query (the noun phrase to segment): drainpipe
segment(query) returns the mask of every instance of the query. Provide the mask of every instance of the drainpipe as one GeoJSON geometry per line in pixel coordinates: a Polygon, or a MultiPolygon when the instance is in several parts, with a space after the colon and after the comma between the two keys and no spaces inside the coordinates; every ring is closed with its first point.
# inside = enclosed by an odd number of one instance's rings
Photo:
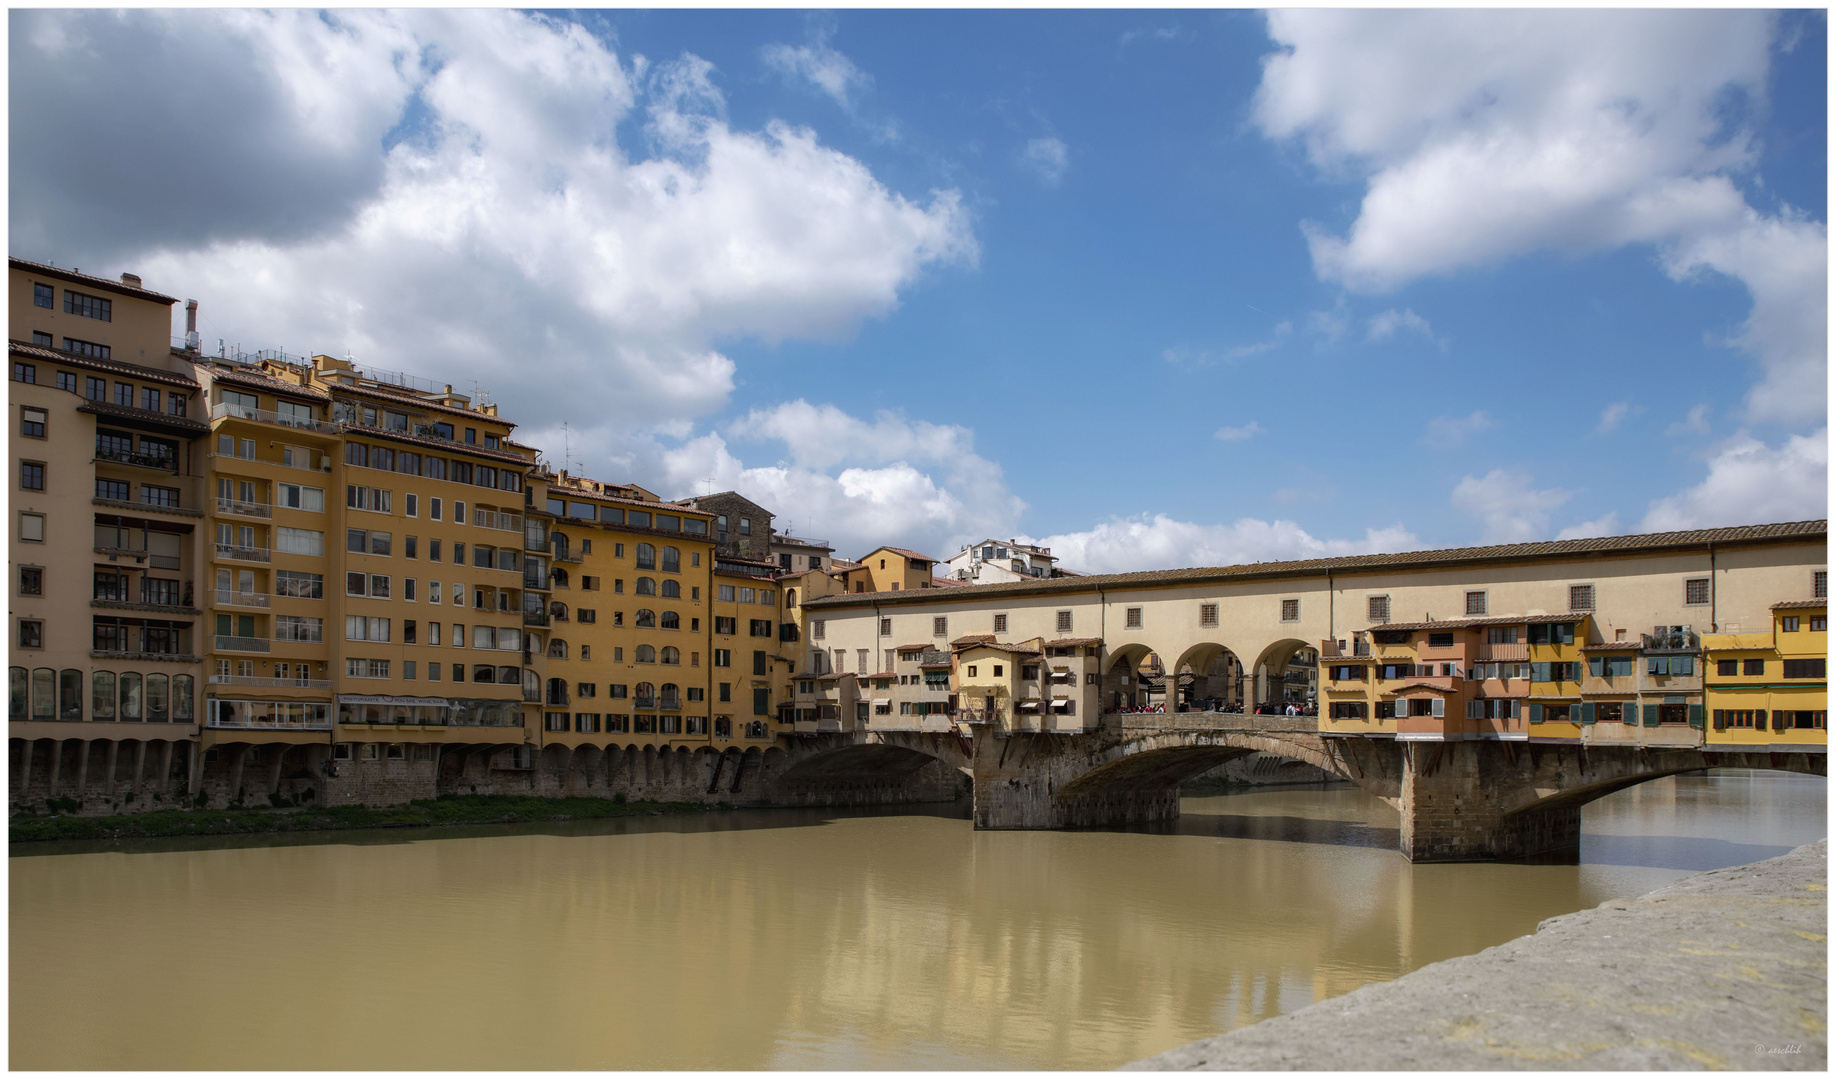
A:
{"type": "Polygon", "coordinates": [[[1711,620],[1710,629],[1712,633],[1719,632],[1717,617],[1718,599],[1718,582],[1716,576],[1715,554],[1712,541],[1707,544],[1711,574],[1710,578],[1711,590],[1711,620]]]}
{"type": "Polygon", "coordinates": [[[1102,641],[1099,651],[1099,688],[1098,701],[1099,707],[1098,726],[1100,727],[1104,704],[1103,700],[1108,691],[1106,680],[1108,669],[1108,654],[1106,630],[1106,600],[1101,584],[1096,587],[1099,595],[1099,637],[1102,641]]]}

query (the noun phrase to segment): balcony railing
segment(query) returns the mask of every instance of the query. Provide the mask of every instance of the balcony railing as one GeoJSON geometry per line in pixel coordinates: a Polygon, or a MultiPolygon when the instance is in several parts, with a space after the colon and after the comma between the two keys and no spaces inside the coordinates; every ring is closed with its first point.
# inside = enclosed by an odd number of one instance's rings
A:
{"type": "Polygon", "coordinates": [[[221,514],[230,514],[264,519],[272,516],[271,503],[220,498],[214,499],[216,511],[221,514]]]}
{"type": "Polygon", "coordinates": [[[156,454],[98,448],[94,460],[100,462],[122,464],[174,472],[178,469],[176,457],[156,454]]]}
{"type": "Polygon", "coordinates": [[[522,532],[524,527],[522,514],[486,511],[474,511],[474,523],[477,527],[505,531],[522,532]]]}
{"type": "Polygon", "coordinates": [[[217,543],[215,547],[216,555],[224,559],[267,563],[271,561],[270,549],[263,547],[254,547],[231,544],[217,543]]]}
{"type": "Polygon", "coordinates": [[[528,626],[540,626],[545,627],[550,625],[550,619],[546,612],[524,610],[523,615],[523,625],[528,626]]]}
{"type": "Polygon", "coordinates": [[[252,687],[310,689],[318,690],[329,689],[333,681],[326,679],[275,678],[269,677],[220,675],[210,675],[209,682],[213,685],[247,686],[252,687]]]}
{"type": "Polygon", "coordinates": [[[211,409],[211,419],[233,418],[244,419],[328,435],[336,435],[340,429],[338,424],[295,415],[260,409],[253,409],[230,403],[220,403],[211,409]]]}
{"type": "Polygon", "coordinates": [[[335,723],[329,718],[322,720],[310,720],[271,716],[267,717],[249,717],[227,721],[214,717],[207,717],[205,726],[216,729],[259,730],[331,731],[335,723]]]}
{"type": "Polygon", "coordinates": [[[215,635],[214,640],[214,648],[218,651],[258,652],[264,653],[270,651],[270,643],[267,639],[224,635],[215,635]]]}
{"type": "Polygon", "coordinates": [[[266,594],[248,593],[227,590],[215,590],[216,605],[259,607],[265,608],[270,606],[269,598],[266,594]]]}
{"type": "Polygon", "coordinates": [[[1641,634],[1642,647],[1645,652],[1694,652],[1701,648],[1700,637],[1691,629],[1687,628],[1675,631],[1667,631],[1661,634],[1641,634]]]}
{"type": "Polygon", "coordinates": [[[1477,646],[1476,662],[1517,661],[1527,661],[1529,657],[1527,643],[1484,643],[1477,646]]]}
{"type": "Polygon", "coordinates": [[[583,554],[580,549],[570,547],[556,551],[553,556],[554,561],[564,563],[579,564],[582,560],[583,554]]]}

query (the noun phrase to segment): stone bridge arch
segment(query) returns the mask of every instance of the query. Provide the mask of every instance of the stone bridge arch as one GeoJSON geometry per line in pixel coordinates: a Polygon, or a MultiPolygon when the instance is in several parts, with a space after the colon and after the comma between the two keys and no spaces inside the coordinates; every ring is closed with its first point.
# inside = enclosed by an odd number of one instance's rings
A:
{"type": "Polygon", "coordinates": [[[1217,641],[1208,640],[1190,644],[1166,667],[1174,688],[1169,697],[1169,709],[1187,698],[1195,699],[1218,698],[1224,703],[1224,711],[1243,711],[1247,693],[1246,676],[1252,669],[1245,662],[1240,651],[1217,641]],[[1182,695],[1178,689],[1179,678],[1188,674],[1193,676],[1193,687],[1188,695],[1182,695]]]}
{"type": "Polygon", "coordinates": [[[956,796],[959,777],[971,770],[973,756],[969,742],[955,733],[868,731],[803,738],[765,771],[764,788],[771,802],[780,805],[850,805],[950,800],[956,796]]]}
{"type": "Polygon", "coordinates": [[[1288,666],[1295,654],[1305,649],[1318,649],[1318,641],[1309,642],[1297,637],[1285,637],[1273,640],[1260,649],[1246,671],[1246,697],[1252,705],[1281,705],[1286,703],[1283,680],[1288,666]]]}

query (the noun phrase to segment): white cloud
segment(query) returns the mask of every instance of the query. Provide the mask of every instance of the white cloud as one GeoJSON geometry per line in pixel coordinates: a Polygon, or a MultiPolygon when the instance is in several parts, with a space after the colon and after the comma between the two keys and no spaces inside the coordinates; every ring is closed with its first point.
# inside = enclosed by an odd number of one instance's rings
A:
{"type": "Polygon", "coordinates": [[[1318,310],[1307,313],[1307,331],[1322,339],[1322,343],[1329,345],[1335,343],[1344,335],[1350,324],[1350,318],[1345,297],[1341,295],[1331,310],[1318,310]]]}
{"type": "Polygon", "coordinates": [[[864,92],[872,86],[872,79],[843,54],[827,45],[825,39],[810,45],[796,46],[777,44],[767,45],[761,52],[767,65],[785,75],[807,80],[845,109],[853,109],[855,94],[864,92]]]}
{"type": "Polygon", "coordinates": [[[1484,538],[1489,543],[1515,543],[1543,539],[1548,536],[1550,511],[1568,501],[1570,493],[1560,489],[1534,489],[1528,473],[1500,468],[1492,470],[1483,477],[1465,476],[1453,489],[1450,500],[1456,509],[1481,521],[1485,527],[1484,538]]]}
{"type": "Polygon", "coordinates": [[[1033,173],[1047,186],[1057,186],[1068,168],[1069,160],[1068,146],[1056,137],[1047,136],[1029,140],[1022,149],[1020,159],[1023,166],[1033,173]]]}
{"type": "MultiPolygon", "coordinates": [[[[664,64],[623,63],[607,44],[575,23],[501,10],[370,12],[349,20],[197,10],[136,19],[145,36],[137,45],[180,70],[205,58],[195,41],[247,43],[247,56],[219,49],[226,85],[252,85],[289,102],[311,90],[310,107],[250,109],[244,119],[276,125],[269,138],[316,146],[354,124],[347,155],[374,154],[376,178],[347,215],[309,232],[252,225],[225,239],[201,225],[188,235],[131,236],[115,254],[156,288],[199,297],[212,334],[243,345],[354,354],[359,361],[488,388],[509,417],[570,419],[577,428],[665,429],[724,406],[735,367],[718,349],[727,339],[845,338],[865,319],[886,315],[926,267],[974,262],[978,248],[956,191],[937,191],[918,201],[888,190],[860,161],[822,145],[814,132],[773,122],[756,132],[731,127],[710,65],[690,55],[664,64]],[[323,74],[380,65],[394,75],[346,87],[323,74]],[[413,129],[385,152],[382,136],[400,122],[413,129]],[[396,55],[437,57],[437,66],[386,61],[396,55]],[[315,65],[266,63],[272,56],[314,57],[315,65]]],[[[68,31],[13,36],[13,55],[41,53],[32,64],[69,66],[74,89],[122,59],[130,40],[91,34],[108,16],[58,11],[32,23],[68,31]]],[[[156,114],[178,115],[190,90],[151,78],[136,92],[163,100],[156,114]]],[[[91,92],[58,105],[75,114],[108,113],[115,105],[91,92]]],[[[210,153],[184,165],[183,176],[211,174],[239,155],[210,153]]],[[[59,145],[79,147],[87,137],[79,125],[59,145]]],[[[123,187],[112,197],[139,206],[145,201],[123,187]]],[[[287,205],[284,180],[274,206],[287,205]]]]}
{"type": "Polygon", "coordinates": [[[1401,310],[1389,309],[1370,319],[1366,341],[1376,341],[1388,339],[1400,329],[1418,333],[1432,341],[1438,343],[1427,320],[1408,309],[1401,310]]]}
{"type": "Polygon", "coordinates": [[[1401,526],[1367,530],[1363,538],[1353,540],[1317,539],[1292,521],[1243,518],[1230,525],[1208,525],[1176,520],[1162,513],[1128,518],[1113,518],[1086,531],[1019,540],[1049,546],[1064,567],[1088,573],[1117,573],[1151,569],[1227,565],[1409,550],[1421,547],[1416,537],[1401,526]]]}
{"type": "Polygon", "coordinates": [[[1223,441],[1235,441],[1246,440],[1260,433],[1264,430],[1258,422],[1253,421],[1243,426],[1228,426],[1220,427],[1214,434],[1214,438],[1223,441]]]}
{"type": "Polygon", "coordinates": [[[1564,528],[1556,536],[1556,540],[1563,540],[1593,538],[1616,535],[1621,533],[1616,512],[1609,512],[1599,518],[1564,528]]]}
{"type": "Polygon", "coordinates": [[[1366,178],[1368,191],[1344,236],[1317,222],[1302,223],[1319,276],[1357,291],[1382,292],[1414,279],[1548,249],[1580,254],[1637,243],[1657,245],[1665,270],[1677,279],[1712,270],[1742,280],[1755,299],[1750,317],[1730,343],[1756,357],[1764,374],[1748,398],[1748,416],[1803,424],[1825,415],[1827,239],[1825,227],[1790,210],[1768,217],[1750,208],[1728,174],[1753,167],[1757,152],[1738,106],[1764,97],[1774,16],[1760,11],[1342,11],[1289,9],[1269,14],[1269,33],[1283,49],[1267,56],[1253,114],[1270,138],[1303,140],[1311,160],[1333,179],[1366,178]]]}
{"type": "Polygon", "coordinates": [[[1776,450],[1742,432],[1710,457],[1706,479],[1694,487],[1651,503],[1641,527],[1643,531],[1664,531],[1824,518],[1828,505],[1828,428],[1822,428],[1807,436],[1791,436],[1776,450]]]}
{"type": "Polygon", "coordinates": [[[1118,46],[1126,46],[1137,40],[1170,41],[1179,39],[1184,35],[1180,29],[1173,27],[1159,27],[1130,30],[1123,33],[1118,40],[1118,46]]]}
{"type": "Polygon", "coordinates": [[[1606,435],[1617,429],[1627,416],[1636,416],[1643,411],[1642,407],[1635,408],[1626,402],[1616,402],[1610,404],[1603,409],[1598,423],[1594,431],[1594,435],[1606,435]]]}
{"type": "Polygon", "coordinates": [[[1666,437],[1675,437],[1687,435],[1700,437],[1708,435],[1711,428],[1706,418],[1711,408],[1705,404],[1699,404],[1691,409],[1684,420],[1671,423],[1666,430],[1666,437]]]}
{"type": "Polygon", "coordinates": [[[1463,417],[1436,417],[1428,421],[1425,432],[1420,441],[1426,445],[1441,447],[1451,447],[1459,445],[1470,436],[1490,429],[1495,426],[1495,421],[1482,409],[1463,417]]]}

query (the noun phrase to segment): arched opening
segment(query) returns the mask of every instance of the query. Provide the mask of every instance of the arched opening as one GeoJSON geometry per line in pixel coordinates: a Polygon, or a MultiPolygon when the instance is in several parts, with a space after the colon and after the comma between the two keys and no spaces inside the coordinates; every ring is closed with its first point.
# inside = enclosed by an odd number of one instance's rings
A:
{"type": "Polygon", "coordinates": [[[1296,639],[1281,639],[1267,645],[1246,672],[1244,698],[1250,710],[1280,713],[1292,706],[1302,715],[1317,715],[1318,693],[1318,646],[1296,639]]]}
{"type": "Polygon", "coordinates": [[[1144,680],[1151,679],[1152,667],[1147,660],[1154,654],[1147,645],[1129,644],[1119,648],[1109,654],[1103,676],[1102,693],[1103,708],[1108,712],[1127,712],[1149,707],[1150,685],[1144,680]]]}
{"type": "Polygon", "coordinates": [[[1191,711],[1240,713],[1245,711],[1245,666],[1233,650],[1218,642],[1201,642],[1188,647],[1173,666],[1172,696],[1169,700],[1169,711],[1191,711]]]}

